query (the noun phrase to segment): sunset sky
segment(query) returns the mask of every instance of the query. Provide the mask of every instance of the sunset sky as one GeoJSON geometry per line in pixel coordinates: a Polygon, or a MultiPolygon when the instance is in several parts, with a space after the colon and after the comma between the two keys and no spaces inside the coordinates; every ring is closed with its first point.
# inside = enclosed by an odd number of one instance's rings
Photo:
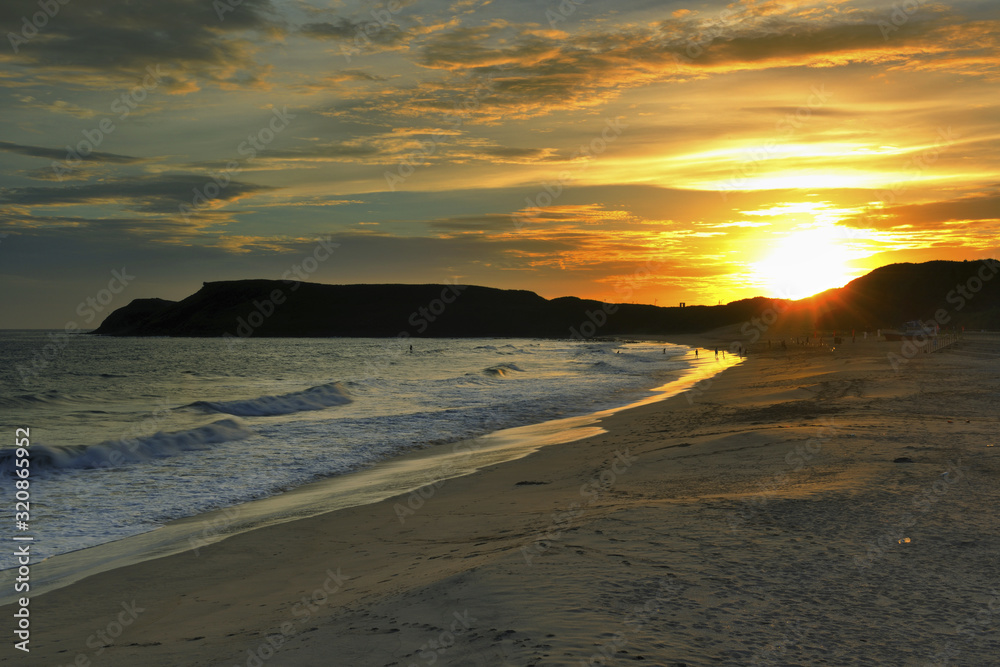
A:
{"type": "Polygon", "coordinates": [[[323,283],[466,283],[637,303],[717,303],[758,295],[796,298],[842,284],[878,266],[901,261],[986,258],[1000,253],[1000,2],[974,1],[707,2],[624,0],[412,0],[386,2],[297,0],[42,0],[6,0],[1,4],[0,261],[1,328],[60,327],[79,318],[78,305],[107,287],[114,270],[130,276],[103,313],[141,297],[183,298],[210,280],[283,277],[315,253],[318,236],[340,245],[304,277],[323,283]]]}

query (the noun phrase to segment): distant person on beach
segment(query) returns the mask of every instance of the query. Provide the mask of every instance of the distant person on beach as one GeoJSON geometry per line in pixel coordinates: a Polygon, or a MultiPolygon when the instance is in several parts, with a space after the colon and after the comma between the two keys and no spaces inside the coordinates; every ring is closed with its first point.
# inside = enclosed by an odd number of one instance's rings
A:
{"type": "Polygon", "coordinates": [[[718,359],[719,353],[718,348],[715,348],[715,358],[718,359]]]}
{"type": "Polygon", "coordinates": [[[409,347],[409,352],[412,353],[413,353],[413,347],[412,343],[409,347]]]}
{"type": "Polygon", "coordinates": [[[698,350],[696,347],[695,351],[695,355],[697,359],[699,352],[698,354],[698,350]]]}

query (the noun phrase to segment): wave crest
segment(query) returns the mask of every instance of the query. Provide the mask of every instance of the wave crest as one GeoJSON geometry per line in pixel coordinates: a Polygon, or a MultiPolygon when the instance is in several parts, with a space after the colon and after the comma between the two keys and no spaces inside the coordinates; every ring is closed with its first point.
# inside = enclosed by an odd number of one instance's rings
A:
{"type": "Polygon", "coordinates": [[[511,371],[520,372],[525,372],[514,363],[503,363],[483,369],[483,374],[499,377],[505,377],[510,374],[511,371]]]}
{"type": "MultiPolygon", "coordinates": [[[[116,467],[124,464],[146,461],[204,448],[209,445],[243,439],[254,434],[234,419],[225,419],[203,426],[179,432],[158,432],[150,436],[108,441],[95,445],[70,445],[66,446],[37,444],[30,447],[29,452],[30,464],[33,471],[39,470],[86,469],[116,467]]],[[[2,449],[0,453],[0,476],[14,474],[16,449],[2,449]]]]}
{"type": "Polygon", "coordinates": [[[216,402],[208,401],[198,401],[186,406],[217,412],[246,417],[255,416],[270,416],[290,414],[303,411],[319,410],[352,402],[351,397],[340,383],[335,382],[310,388],[306,390],[280,395],[267,395],[252,399],[216,402]]]}

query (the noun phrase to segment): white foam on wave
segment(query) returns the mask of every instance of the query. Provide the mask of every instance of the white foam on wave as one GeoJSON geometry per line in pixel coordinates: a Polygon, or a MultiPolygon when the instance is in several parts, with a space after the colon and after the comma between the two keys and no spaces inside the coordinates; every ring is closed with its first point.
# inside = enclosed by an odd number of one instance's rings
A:
{"type": "MultiPolygon", "coordinates": [[[[30,461],[33,471],[108,468],[170,456],[192,450],[203,449],[209,445],[243,439],[254,434],[236,420],[225,419],[204,426],[177,432],[158,432],[149,436],[109,441],[90,446],[74,445],[69,446],[33,444],[30,449],[30,461]]],[[[15,450],[0,450],[0,476],[14,473],[15,450]]]]}
{"type": "MultiPolygon", "coordinates": [[[[52,538],[39,546],[41,558],[143,532],[160,522],[279,493],[318,478],[343,474],[417,446],[474,438],[485,433],[618,405],[659,382],[661,373],[684,360],[656,346],[587,341],[414,340],[414,354],[388,354],[385,341],[255,339],[262,355],[247,363],[234,364],[200,339],[127,340],[93,339],[110,352],[123,351],[122,361],[110,369],[127,377],[113,384],[93,374],[87,383],[53,382],[50,389],[63,390],[68,386],[87,401],[60,406],[65,399],[37,389],[37,396],[9,390],[2,396],[18,401],[18,414],[59,416],[61,431],[31,445],[39,454],[47,443],[49,469],[38,468],[39,493],[49,505],[39,510],[52,538]],[[164,416],[159,433],[136,443],[101,442],[125,434],[132,423],[157,423],[163,406],[184,406],[164,416]],[[137,344],[158,362],[150,367],[131,348],[137,344]],[[423,347],[447,349],[448,354],[424,354],[423,347]],[[101,410],[109,415],[82,415],[81,410],[101,410]],[[656,363],[631,363],[638,357],[655,358],[656,363]],[[324,383],[326,378],[342,378],[342,386],[324,383]],[[194,428],[209,422],[214,434],[194,428]],[[156,370],[169,362],[176,372],[156,370]]],[[[88,374],[93,365],[90,356],[81,355],[74,370],[88,374]]],[[[0,448],[0,472],[6,467],[5,452],[0,448]]]]}
{"type": "Polygon", "coordinates": [[[342,385],[336,382],[313,387],[306,390],[280,395],[268,395],[251,399],[215,402],[209,401],[197,401],[189,406],[243,417],[284,415],[304,411],[319,410],[352,402],[351,398],[342,385]]]}
{"type": "Polygon", "coordinates": [[[0,407],[9,408],[20,408],[28,406],[47,404],[53,405],[58,404],[78,403],[86,400],[86,397],[69,394],[53,390],[34,393],[17,395],[8,397],[0,397],[0,407]]]}
{"type": "Polygon", "coordinates": [[[522,368],[513,363],[503,363],[483,369],[482,373],[489,375],[500,377],[506,377],[511,371],[520,372],[524,372],[522,368]]]}

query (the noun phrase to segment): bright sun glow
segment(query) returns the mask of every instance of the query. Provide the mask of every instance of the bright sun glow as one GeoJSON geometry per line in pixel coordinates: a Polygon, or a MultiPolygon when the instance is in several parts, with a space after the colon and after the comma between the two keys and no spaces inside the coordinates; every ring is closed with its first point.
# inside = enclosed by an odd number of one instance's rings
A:
{"type": "Polygon", "coordinates": [[[855,257],[844,244],[845,238],[836,228],[829,226],[820,226],[793,232],[771,246],[771,251],[761,260],[753,264],[753,273],[768,295],[781,298],[800,299],[828,289],[844,285],[859,273],[848,265],[849,261],[855,257]]]}

